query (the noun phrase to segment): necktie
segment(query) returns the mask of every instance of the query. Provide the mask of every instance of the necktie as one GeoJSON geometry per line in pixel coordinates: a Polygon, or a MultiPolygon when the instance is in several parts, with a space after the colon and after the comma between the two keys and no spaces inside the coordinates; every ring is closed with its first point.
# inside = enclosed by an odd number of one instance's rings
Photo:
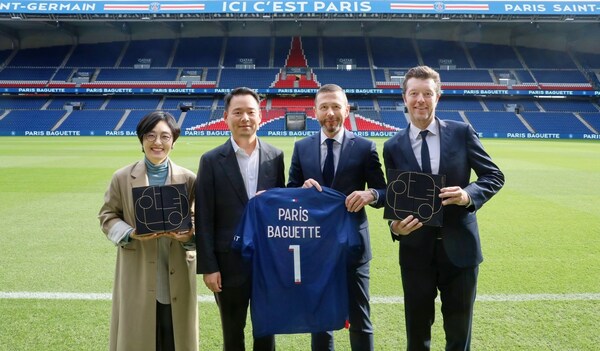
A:
{"type": "Polygon", "coordinates": [[[427,136],[429,131],[428,130],[424,130],[420,132],[420,134],[422,139],[421,154],[421,167],[423,172],[426,173],[432,173],[430,157],[428,145],[426,139],[427,136]]]}
{"type": "Polygon", "coordinates": [[[333,149],[333,145],[334,139],[329,138],[325,140],[327,147],[327,152],[323,169],[322,174],[323,172],[324,186],[330,187],[332,183],[334,176],[334,168],[333,149]]]}

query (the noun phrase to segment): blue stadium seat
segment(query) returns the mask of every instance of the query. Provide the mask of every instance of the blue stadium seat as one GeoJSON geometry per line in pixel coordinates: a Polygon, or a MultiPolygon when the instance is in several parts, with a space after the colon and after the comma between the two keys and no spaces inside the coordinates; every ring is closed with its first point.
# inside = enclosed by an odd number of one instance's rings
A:
{"type": "Polygon", "coordinates": [[[80,102],[83,104],[82,107],[84,109],[92,109],[99,110],[102,106],[102,105],[106,100],[106,96],[55,96],[51,98],[51,102],[47,107],[47,109],[64,109],[65,103],[76,102],[80,102]]]}
{"type": "Polygon", "coordinates": [[[115,42],[100,43],[88,44],[78,44],[65,65],[65,67],[114,67],[123,49],[125,42],[121,41],[115,42]]]}
{"type": "Polygon", "coordinates": [[[575,64],[567,53],[563,51],[533,48],[518,46],[517,49],[523,58],[527,66],[531,69],[575,69],[577,68],[575,64]]]}
{"type": "Polygon", "coordinates": [[[419,64],[419,61],[411,40],[403,38],[375,37],[369,39],[374,67],[407,68],[415,66],[419,64]]]}
{"type": "Polygon", "coordinates": [[[373,88],[373,83],[370,70],[366,69],[357,69],[349,71],[334,69],[314,69],[313,72],[316,76],[316,80],[322,85],[332,83],[340,85],[343,88],[373,88]]]}
{"type": "Polygon", "coordinates": [[[56,130],[79,130],[83,131],[94,130],[114,130],[117,124],[123,115],[123,111],[90,110],[74,110],[62,123],[56,130]]]}
{"type": "Polygon", "coordinates": [[[167,64],[174,45],[174,40],[170,39],[155,39],[153,40],[137,40],[131,41],[120,64],[120,67],[133,67],[140,62],[139,59],[151,59],[151,67],[167,67],[167,64]]]}
{"type": "Polygon", "coordinates": [[[42,108],[47,102],[49,98],[47,97],[31,97],[9,96],[3,96],[0,100],[0,108],[5,109],[13,110],[17,109],[22,110],[41,110],[42,108]]]}
{"type": "Polygon", "coordinates": [[[59,120],[67,111],[53,110],[13,110],[6,115],[0,122],[0,130],[9,131],[50,131],[59,120]]]}
{"type": "Polygon", "coordinates": [[[444,96],[439,100],[438,105],[436,111],[444,111],[442,110],[453,111],[467,110],[478,111],[483,111],[483,107],[477,98],[473,97],[458,97],[444,96]]]}
{"type": "Polygon", "coordinates": [[[406,128],[408,124],[405,116],[403,112],[404,111],[381,111],[380,114],[383,122],[386,124],[400,128],[406,128]]]}
{"type": "Polygon", "coordinates": [[[541,99],[538,101],[545,111],[554,111],[577,112],[598,112],[598,110],[591,102],[586,100],[556,99],[541,99]]]}
{"type": "Polygon", "coordinates": [[[580,116],[584,118],[585,121],[589,124],[599,133],[600,133],[600,115],[599,111],[594,113],[580,113],[580,116]]]}
{"type": "Polygon", "coordinates": [[[528,133],[529,131],[517,116],[512,112],[465,112],[465,114],[471,124],[476,131],[487,135],[495,133],[528,133]]]}
{"type": "Polygon", "coordinates": [[[239,62],[238,60],[242,58],[250,58],[254,59],[255,67],[259,67],[264,68],[269,66],[270,43],[271,39],[270,37],[228,37],[223,66],[228,67],[235,67],[239,62]]]}
{"type": "MultiPolygon", "coordinates": [[[[139,109],[141,110],[132,110],[118,130],[123,131],[131,131],[129,132],[135,131],[138,124],[141,119],[146,115],[156,110],[152,109],[146,110],[139,109]]],[[[180,118],[178,113],[172,113],[176,119],[180,118]]]]}
{"type": "Polygon", "coordinates": [[[176,69],[169,69],[165,68],[161,69],[138,69],[132,68],[110,69],[104,68],[106,69],[101,69],[96,79],[97,83],[99,81],[176,81],[178,70],[176,69]]]}
{"type": "Polygon", "coordinates": [[[323,47],[323,55],[324,67],[328,67],[332,68],[337,67],[339,58],[347,58],[354,59],[357,68],[365,68],[369,67],[369,63],[368,58],[365,39],[364,37],[342,37],[338,36],[334,37],[322,37],[323,47]]]}
{"type": "Polygon", "coordinates": [[[105,108],[108,109],[118,109],[122,110],[129,109],[156,109],[160,100],[161,100],[162,96],[158,95],[154,96],[124,96],[116,95],[111,97],[108,103],[105,108]]]}
{"type": "Polygon", "coordinates": [[[524,68],[512,47],[507,45],[498,45],[483,43],[478,43],[469,42],[466,45],[477,68],[511,68],[522,69],[524,68]]]}
{"type": "Polygon", "coordinates": [[[219,84],[219,88],[233,88],[242,86],[255,87],[253,86],[269,87],[277,78],[279,71],[278,69],[244,69],[226,68],[221,70],[221,78],[219,84]]]}
{"type": "Polygon", "coordinates": [[[471,68],[470,66],[464,50],[457,41],[429,40],[419,40],[417,42],[424,64],[436,69],[440,67],[439,59],[451,59],[456,68],[471,68]]]}
{"type": "Polygon", "coordinates": [[[184,122],[181,127],[182,130],[190,129],[190,128],[198,126],[209,122],[210,120],[211,110],[191,110],[187,112],[184,122]]]}
{"type": "Polygon", "coordinates": [[[559,133],[563,134],[574,133],[590,133],[592,132],[571,113],[561,112],[525,112],[521,114],[527,121],[532,128],[538,133],[559,133]]]}
{"type": "Polygon", "coordinates": [[[181,38],[177,47],[173,61],[172,67],[186,67],[190,68],[207,67],[218,67],[223,45],[223,37],[202,37],[200,38],[181,38]]]}
{"type": "Polygon", "coordinates": [[[35,48],[20,49],[8,64],[9,67],[56,67],[60,66],[71,48],[70,44],[61,46],[55,46],[35,48]]]}

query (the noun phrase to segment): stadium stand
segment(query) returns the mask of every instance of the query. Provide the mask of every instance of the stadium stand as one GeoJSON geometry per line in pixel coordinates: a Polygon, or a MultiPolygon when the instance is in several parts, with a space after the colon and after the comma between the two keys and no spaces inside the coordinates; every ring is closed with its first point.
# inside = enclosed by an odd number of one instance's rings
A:
{"type": "Polygon", "coordinates": [[[14,109],[27,110],[41,110],[47,102],[48,98],[46,97],[36,97],[8,96],[3,96],[0,100],[0,108],[8,110],[14,109]]]}
{"type": "Polygon", "coordinates": [[[161,98],[161,96],[126,96],[116,95],[109,98],[108,102],[105,107],[105,109],[119,110],[132,109],[139,109],[154,110],[158,108],[159,101],[161,98]]]}
{"type": "Polygon", "coordinates": [[[567,53],[562,51],[543,49],[519,46],[516,48],[525,61],[530,69],[575,69],[577,68],[575,64],[567,53]]]}
{"type": "Polygon", "coordinates": [[[219,87],[222,88],[234,88],[240,86],[252,86],[250,87],[258,86],[269,87],[276,81],[279,73],[279,69],[269,69],[265,68],[261,69],[245,69],[225,68],[221,70],[221,75],[219,87]]]}
{"type": "Polygon", "coordinates": [[[133,67],[138,64],[143,64],[147,63],[150,67],[168,67],[169,59],[173,51],[174,44],[174,40],[168,39],[157,39],[153,40],[134,40],[130,42],[120,63],[119,67],[133,67]]]}
{"type": "Polygon", "coordinates": [[[226,67],[236,67],[237,64],[244,63],[239,60],[252,59],[254,67],[272,67],[270,64],[270,51],[271,41],[271,37],[228,37],[225,52],[225,58],[223,64],[226,67]]]}
{"type": "Polygon", "coordinates": [[[223,39],[219,37],[207,37],[203,38],[182,38],[180,39],[175,52],[173,60],[172,67],[185,67],[189,68],[208,67],[215,67],[219,66],[219,59],[221,55],[223,44],[223,39]]]}
{"type": "Polygon", "coordinates": [[[441,119],[446,120],[453,120],[458,121],[465,122],[465,119],[463,119],[459,111],[436,111],[436,115],[441,119]]]}
{"type": "Polygon", "coordinates": [[[50,101],[46,108],[49,109],[65,109],[65,106],[73,102],[77,102],[81,104],[81,109],[85,109],[100,110],[106,101],[106,96],[53,96],[50,101]]]}
{"type": "Polygon", "coordinates": [[[76,46],[64,67],[76,68],[87,67],[100,67],[98,68],[107,67],[105,68],[114,67],[125,46],[126,42],[119,41],[117,42],[113,42],[89,44],[80,44],[76,46]]]}
{"type": "Polygon", "coordinates": [[[578,100],[556,99],[540,99],[538,102],[541,107],[546,111],[555,111],[578,112],[598,112],[598,110],[593,104],[588,101],[584,100],[578,100]]]}
{"type": "Polygon", "coordinates": [[[181,104],[184,103],[191,105],[191,109],[210,109],[212,106],[214,101],[214,97],[193,97],[189,96],[183,97],[174,97],[168,96],[164,98],[163,103],[161,108],[164,110],[173,110],[180,109],[181,104]]]}
{"type": "Polygon", "coordinates": [[[394,111],[381,111],[380,114],[383,122],[384,124],[393,126],[397,128],[406,128],[408,124],[405,116],[403,112],[399,111],[398,112],[394,111]]]}
{"type": "Polygon", "coordinates": [[[336,67],[339,65],[351,65],[353,64],[345,60],[351,60],[356,67],[365,68],[371,67],[369,66],[368,52],[366,46],[366,42],[364,37],[322,37],[323,56],[324,68],[336,67]]]}
{"type": "Polygon", "coordinates": [[[370,69],[358,69],[346,71],[335,69],[314,69],[314,71],[316,78],[322,85],[325,84],[334,83],[346,88],[373,88],[374,86],[370,69]]]}
{"type": "Polygon", "coordinates": [[[521,121],[514,113],[508,112],[487,112],[481,113],[465,112],[466,117],[476,131],[486,134],[503,133],[528,133],[529,131],[521,121]]]}
{"type": "Polygon", "coordinates": [[[486,99],[482,99],[482,101],[486,106],[489,111],[509,111],[512,104],[514,112],[514,108],[519,108],[520,111],[540,111],[540,108],[536,102],[532,100],[524,99],[511,99],[492,97],[487,97],[486,99]]]}
{"type": "Polygon", "coordinates": [[[497,69],[523,69],[523,66],[515,52],[515,51],[512,47],[505,45],[500,45],[481,43],[467,43],[466,45],[476,67],[480,69],[484,68],[497,69]]]}
{"type": "Polygon", "coordinates": [[[27,81],[47,81],[51,78],[55,71],[55,69],[51,68],[32,68],[24,69],[12,67],[8,67],[0,71],[0,81],[8,81],[12,80],[27,81]]]}
{"type": "MultiPolygon", "coordinates": [[[[122,122],[121,126],[114,129],[121,131],[135,131],[138,123],[144,116],[155,110],[131,110],[125,117],[127,118],[122,122]]],[[[171,112],[177,120],[179,117],[179,113],[175,113],[171,112]]]]}
{"type": "Polygon", "coordinates": [[[381,37],[377,38],[371,38],[369,39],[373,60],[374,66],[379,67],[395,68],[406,67],[412,67],[419,64],[419,60],[413,43],[410,39],[398,38],[381,37]]]}
{"type": "Polygon", "coordinates": [[[18,50],[15,56],[10,61],[8,65],[10,67],[56,67],[60,66],[70,50],[71,50],[71,46],[61,45],[63,46],[52,46],[37,48],[29,48],[18,50]]]}
{"type": "Polygon", "coordinates": [[[550,112],[524,112],[522,115],[533,129],[538,133],[560,133],[564,134],[575,133],[592,133],[592,131],[588,128],[572,113],[550,112]]]}
{"type": "Polygon", "coordinates": [[[118,122],[123,117],[123,111],[117,110],[108,111],[106,110],[73,110],[68,116],[55,130],[78,130],[82,131],[97,130],[115,130],[118,122]]]}
{"type": "Polygon", "coordinates": [[[477,111],[483,111],[484,109],[481,103],[478,99],[463,97],[454,97],[444,96],[438,103],[437,110],[442,111],[457,111],[461,110],[468,111],[466,110],[477,111]]]}
{"type": "MultiPolygon", "coordinates": [[[[338,37],[320,36],[267,36],[231,37],[210,36],[182,38],[120,41],[66,45],[0,51],[0,88],[40,88],[131,89],[230,89],[242,85],[260,89],[270,88],[315,89],[324,84],[334,83],[351,90],[380,89],[401,89],[399,78],[411,66],[424,63],[439,69],[445,91],[459,89],[484,92],[474,96],[444,95],[438,106],[439,117],[467,121],[484,134],[523,133],[530,131],[520,118],[524,119],[535,132],[596,133],[595,120],[600,108],[594,100],[586,97],[555,99],[543,99],[526,95],[509,97],[489,96],[485,92],[510,89],[523,90],[584,91],[598,89],[599,54],[561,51],[513,45],[445,40],[363,36],[338,37]],[[189,55],[190,48],[211,48],[211,50],[194,50],[199,54],[189,55]],[[545,120],[537,114],[548,115],[545,120]]],[[[108,96],[88,95],[50,95],[42,97],[4,96],[0,98],[0,108],[5,109],[0,131],[23,130],[23,110],[57,111],[39,117],[43,128],[71,129],[90,130],[97,128],[132,130],[142,114],[154,109],[169,109],[179,117],[187,130],[228,130],[222,119],[222,95],[195,96],[153,95],[121,95],[117,92],[108,96]],[[107,123],[92,120],[94,112],[107,123]],[[59,123],[66,110],[69,116],[59,123]]],[[[392,131],[406,126],[403,100],[397,94],[365,96],[349,94],[349,100],[358,110],[348,122],[348,128],[363,131],[392,131]]],[[[262,128],[265,132],[285,129],[285,111],[304,111],[308,113],[307,130],[319,130],[312,111],[313,97],[289,97],[269,95],[261,105],[264,110],[262,128]]]]}
{"type": "Polygon", "coordinates": [[[433,67],[440,67],[440,60],[452,60],[452,64],[457,68],[472,68],[469,62],[464,49],[459,42],[453,41],[431,40],[420,40],[417,42],[420,54],[422,55],[422,60],[423,64],[433,67]]]}
{"type": "Polygon", "coordinates": [[[596,134],[600,134],[600,113],[595,112],[597,113],[580,113],[579,115],[594,129],[595,129],[596,134]]]}
{"type": "Polygon", "coordinates": [[[16,110],[11,111],[0,120],[0,129],[11,131],[50,131],[59,120],[66,112],[58,110],[47,110],[43,111],[39,110],[16,110]]]}

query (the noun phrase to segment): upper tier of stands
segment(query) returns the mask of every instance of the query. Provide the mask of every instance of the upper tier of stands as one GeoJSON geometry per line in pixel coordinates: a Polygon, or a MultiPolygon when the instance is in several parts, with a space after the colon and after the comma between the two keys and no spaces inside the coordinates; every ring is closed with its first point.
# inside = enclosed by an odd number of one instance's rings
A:
{"type": "Polygon", "coordinates": [[[25,81],[31,86],[59,86],[72,83],[73,78],[82,76],[89,77],[90,86],[100,83],[133,82],[140,84],[187,84],[180,79],[191,69],[197,75],[192,87],[228,88],[241,85],[264,88],[269,87],[313,87],[327,83],[336,83],[346,88],[370,88],[399,85],[392,81],[392,76],[403,74],[407,68],[423,63],[439,69],[443,82],[450,89],[507,86],[501,79],[506,75],[513,79],[513,85],[525,89],[592,89],[600,73],[600,54],[570,52],[515,46],[433,40],[420,40],[380,37],[202,37],[195,38],[138,40],[116,42],[8,50],[0,51],[0,84],[4,86],[21,84],[25,81]],[[307,67],[313,75],[284,79],[279,75],[284,67],[307,67]],[[449,70],[440,69],[440,62],[456,67],[449,70]],[[258,69],[235,69],[241,63],[258,69]],[[338,65],[351,65],[353,70],[340,70],[338,65]]]}
{"type": "MultiPolygon", "coordinates": [[[[468,89],[472,87],[502,87],[501,78],[510,77],[520,89],[593,89],[600,73],[600,55],[575,52],[565,52],[514,46],[427,40],[367,37],[227,37],[196,38],[141,40],[0,51],[0,87],[13,86],[42,87],[63,85],[97,87],[125,84],[143,87],[186,87],[231,88],[243,85],[255,88],[315,88],[323,84],[336,83],[345,88],[367,88],[399,86],[391,77],[404,74],[407,68],[426,63],[438,69],[441,60],[451,60],[456,69],[439,70],[444,89],[468,89]],[[74,78],[89,77],[89,83],[74,83],[74,78]],[[254,65],[255,69],[237,69],[238,64],[254,65]],[[337,69],[339,64],[355,66],[350,70],[337,69]],[[181,77],[193,75],[195,81],[189,82],[181,77]],[[288,73],[287,68],[302,68],[288,73]]],[[[74,96],[3,96],[0,100],[0,130],[134,130],[140,118],[149,112],[158,109],[170,110],[178,118],[184,130],[225,130],[222,96],[165,96],[154,95],[74,96]],[[74,102],[80,103],[81,110],[70,110],[65,107],[74,102]]],[[[482,133],[587,133],[600,131],[600,107],[593,99],[545,99],[502,97],[470,97],[444,96],[439,103],[437,113],[440,118],[465,121],[482,133]]],[[[352,96],[348,99],[357,109],[347,127],[356,130],[393,131],[408,125],[401,96],[352,96]]],[[[318,130],[319,124],[314,118],[312,97],[302,98],[270,97],[260,105],[264,109],[261,130],[285,130],[285,111],[304,111],[308,114],[307,130],[318,130]]]]}

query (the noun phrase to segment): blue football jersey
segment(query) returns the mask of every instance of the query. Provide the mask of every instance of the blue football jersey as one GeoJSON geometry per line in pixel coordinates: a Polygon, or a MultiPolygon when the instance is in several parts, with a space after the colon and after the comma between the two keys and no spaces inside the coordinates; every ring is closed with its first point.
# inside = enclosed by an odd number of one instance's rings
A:
{"type": "Polygon", "coordinates": [[[254,337],[276,334],[309,333],[340,329],[344,327],[348,314],[347,259],[351,249],[361,253],[362,245],[354,213],[348,212],[345,206],[345,195],[335,190],[323,187],[323,191],[319,192],[314,188],[281,188],[271,189],[250,200],[233,241],[233,248],[241,251],[244,258],[252,261],[252,272],[251,317],[254,337]]]}

